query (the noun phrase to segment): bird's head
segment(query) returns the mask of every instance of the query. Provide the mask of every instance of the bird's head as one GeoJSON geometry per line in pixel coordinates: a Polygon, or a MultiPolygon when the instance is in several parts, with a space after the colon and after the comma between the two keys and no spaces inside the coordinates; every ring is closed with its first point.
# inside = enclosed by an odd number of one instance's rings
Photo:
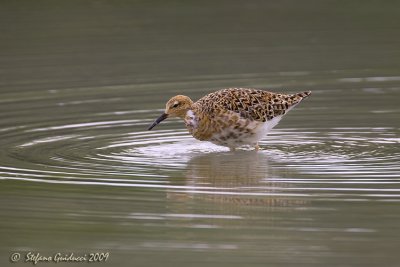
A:
{"type": "Polygon", "coordinates": [[[152,125],[147,129],[150,130],[160,123],[162,121],[170,117],[177,117],[184,118],[188,110],[192,107],[193,103],[193,102],[189,97],[182,95],[178,95],[173,97],[166,103],[166,107],[164,113],[154,121],[152,125]]]}

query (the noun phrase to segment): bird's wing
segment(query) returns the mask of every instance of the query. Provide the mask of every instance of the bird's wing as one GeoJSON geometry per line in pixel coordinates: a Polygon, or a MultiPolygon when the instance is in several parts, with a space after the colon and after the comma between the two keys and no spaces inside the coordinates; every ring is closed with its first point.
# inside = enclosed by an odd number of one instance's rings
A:
{"type": "Polygon", "coordinates": [[[245,88],[231,88],[227,89],[223,89],[213,93],[209,94],[197,101],[198,106],[201,106],[202,112],[207,113],[211,118],[220,111],[232,111],[238,113],[243,118],[264,122],[278,116],[285,114],[289,108],[301,101],[302,97],[297,94],[293,95],[278,94],[260,90],[245,88]]]}

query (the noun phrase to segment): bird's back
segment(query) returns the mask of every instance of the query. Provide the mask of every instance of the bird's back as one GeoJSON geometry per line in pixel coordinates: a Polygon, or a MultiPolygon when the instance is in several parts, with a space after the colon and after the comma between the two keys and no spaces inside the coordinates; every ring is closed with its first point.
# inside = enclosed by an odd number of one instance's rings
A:
{"type": "Polygon", "coordinates": [[[303,99],[309,96],[311,92],[305,92],[294,94],[283,94],[270,92],[262,90],[247,88],[227,88],[211,93],[198,100],[194,105],[197,110],[212,117],[218,116],[222,112],[231,111],[240,114],[240,117],[251,120],[263,122],[271,120],[276,117],[284,115],[288,111],[296,105],[303,99]]]}

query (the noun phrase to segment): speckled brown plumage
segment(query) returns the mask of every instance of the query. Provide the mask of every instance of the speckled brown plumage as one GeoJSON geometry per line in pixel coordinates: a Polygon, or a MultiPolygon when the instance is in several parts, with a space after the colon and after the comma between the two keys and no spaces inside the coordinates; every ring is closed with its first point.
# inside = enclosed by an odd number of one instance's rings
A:
{"type": "Polygon", "coordinates": [[[304,98],[310,95],[311,92],[304,92],[290,95],[268,92],[268,91],[246,88],[227,88],[211,93],[198,100],[193,106],[196,111],[206,113],[210,116],[213,116],[222,110],[226,110],[239,113],[244,118],[264,122],[280,115],[284,115],[289,108],[299,103],[304,98]]]}
{"type": "Polygon", "coordinates": [[[270,92],[262,90],[246,88],[227,88],[211,93],[205,96],[194,103],[189,97],[180,95],[173,97],[167,102],[165,113],[152,124],[149,129],[151,129],[161,121],[168,117],[179,117],[184,119],[186,126],[189,131],[196,139],[204,141],[209,141],[219,145],[227,146],[233,149],[240,146],[247,145],[258,147],[258,141],[266,135],[279,121],[288,111],[299,103],[305,98],[309,96],[311,92],[305,92],[293,94],[283,94],[270,92]]]}

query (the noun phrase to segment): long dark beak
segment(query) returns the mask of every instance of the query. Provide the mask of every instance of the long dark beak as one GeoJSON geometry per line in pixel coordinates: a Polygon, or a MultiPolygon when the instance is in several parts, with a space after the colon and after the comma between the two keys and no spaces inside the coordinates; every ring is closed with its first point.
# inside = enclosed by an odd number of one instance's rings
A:
{"type": "Polygon", "coordinates": [[[168,114],[164,113],[161,116],[156,119],[148,129],[149,130],[150,130],[160,123],[162,121],[166,119],[167,117],[168,119],[168,114]]]}

